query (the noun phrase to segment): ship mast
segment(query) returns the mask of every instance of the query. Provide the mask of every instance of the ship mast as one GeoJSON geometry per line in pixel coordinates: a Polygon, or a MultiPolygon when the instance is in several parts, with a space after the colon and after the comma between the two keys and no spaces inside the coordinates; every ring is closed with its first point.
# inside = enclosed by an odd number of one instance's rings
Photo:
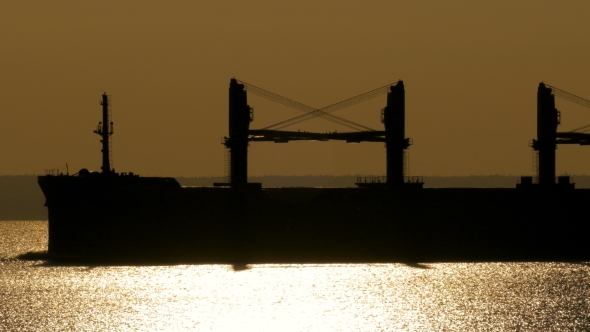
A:
{"type": "Polygon", "coordinates": [[[102,174],[112,173],[113,171],[110,164],[110,137],[113,133],[113,123],[110,119],[109,97],[104,92],[101,100],[103,120],[98,124],[97,130],[93,132],[101,136],[102,150],[102,167],[101,165],[102,174]]]}

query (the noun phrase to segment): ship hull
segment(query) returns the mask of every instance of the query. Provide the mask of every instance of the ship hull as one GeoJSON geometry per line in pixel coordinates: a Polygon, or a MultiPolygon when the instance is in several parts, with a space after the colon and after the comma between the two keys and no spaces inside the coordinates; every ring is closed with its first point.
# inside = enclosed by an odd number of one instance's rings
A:
{"type": "Polygon", "coordinates": [[[584,212],[590,197],[590,190],[579,189],[555,191],[504,189],[420,189],[412,190],[380,188],[297,188],[239,189],[204,187],[182,187],[172,178],[114,177],[110,179],[91,177],[39,176],[39,183],[46,197],[49,223],[49,253],[53,258],[75,259],[118,260],[139,262],[250,263],[331,263],[377,262],[590,260],[590,250],[587,244],[589,226],[584,212]]]}

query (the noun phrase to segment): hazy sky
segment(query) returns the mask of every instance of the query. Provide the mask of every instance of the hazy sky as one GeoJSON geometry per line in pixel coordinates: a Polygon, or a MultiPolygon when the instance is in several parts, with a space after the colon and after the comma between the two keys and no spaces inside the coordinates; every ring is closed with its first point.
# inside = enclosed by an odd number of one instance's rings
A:
{"type": "MultiPolygon", "coordinates": [[[[112,96],[115,131],[113,138],[114,168],[119,172],[131,171],[144,175],[187,176],[223,175],[224,154],[220,139],[227,134],[229,80],[234,77],[313,107],[321,107],[402,79],[406,88],[406,133],[415,143],[410,149],[410,175],[447,175],[532,174],[532,151],[528,144],[536,135],[536,90],[540,80],[590,100],[590,1],[139,1],[0,1],[0,125],[0,174],[42,174],[45,168],[64,168],[68,162],[71,173],[83,167],[100,170],[100,138],[92,132],[101,119],[100,95],[105,91],[112,96]]],[[[386,172],[383,143],[347,144],[343,142],[294,142],[286,144],[250,143],[249,175],[363,174],[380,176],[386,172]]],[[[557,174],[590,174],[590,146],[560,146],[557,152],[557,174]]],[[[301,114],[251,94],[248,101],[255,111],[253,130],[301,114]]],[[[386,101],[385,95],[334,114],[381,130],[380,113],[386,101]]],[[[558,98],[557,107],[562,113],[561,131],[566,131],[590,123],[590,110],[558,98]]],[[[345,129],[321,119],[287,129],[328,131],[345,129]]]]}

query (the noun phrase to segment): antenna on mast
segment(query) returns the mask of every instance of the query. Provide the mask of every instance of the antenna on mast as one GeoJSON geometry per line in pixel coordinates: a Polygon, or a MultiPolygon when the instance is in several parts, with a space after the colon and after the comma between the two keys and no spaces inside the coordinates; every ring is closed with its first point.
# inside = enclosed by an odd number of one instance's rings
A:
{"type": "Polygon", "coordinates": [[[110,159],[111,155],[110,154],[111,150],[110,137],[113,133],[113,123],[114,122],[110,121],[111,115],[111,111],[109,103],[109,96],[107,96],[105,91],[105,93],[103,93],[101,102],[102,108],[102,112],[103,120],[98,124],[97,129],[93,132],[101,136],[102,150],[102,167],[101,165],[102,174],[108,174],[114,172],[111,168],[110,159]]]}

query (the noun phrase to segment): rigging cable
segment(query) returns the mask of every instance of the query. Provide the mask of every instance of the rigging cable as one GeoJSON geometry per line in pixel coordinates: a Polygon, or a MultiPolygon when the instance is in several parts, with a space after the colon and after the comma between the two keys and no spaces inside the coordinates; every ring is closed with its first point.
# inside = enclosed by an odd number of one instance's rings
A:
{"type": "Polygon", "coordinates": [[[345,119],[328,113],[335,111],[361,102],[375,97],[387,92],[389,87],[395,84],[390,84],[370,91],[334,104],[330,105],[320,109],[316,109],[270,92],[242,81],[238,81],[246,86],[248,91],[260,96],[276,102],[296,109],[304,112],[305,114],[297,116],[263,128],[262,129],[270,130],[272,129],[276,130],[302,122],[316,117],[320,117],[332,122],[360,131],[375,131],[374,129],[345,119]]]}
{"type": "Polygon", "coordinates": [[[572,102],[582,106],[590,108],[590,101],[588,100],[560,89],[550,85],[544,83],[544,85],[552,89],[554,94],[554,95],[572,102]]]}
{"type": "MultiPolygon", "coordinates": [[[[357,96],[348,99],[325,107],[316,111],[291,118],[268,127],[274,127],[279,126],[275,129],[279,129],[309,120],[315,117],[319,116],[318,112],[330,113],[359,103],[376,97],[382,94],[387,92],[387,88],[392,85],[389,85],[382,87],[357,96]]],[[[369,128],[368,131],[375,131],[369,128]]]]}
{"type": "MultiPolygon", "coordinates": [[[[303,112],[308,113],[316,111],[316,109],[312,107],[302,104],[284,97],[280,96],[268,91],[247,84],[247,91],[256,95],[298,110],[303,112]]],[[[362,131],[365,130],[372,130],[371,128],[361,125],[340,117],[333,115],[324,113],[320,115],[325,119],[332,122],[345,126],[354,130],[362,131]]],[[[268,129],[268,127],[262,129],[268,129]]]]}
{"type": "MultiPolygon", "coordinates": [[[[547,87],[552,89],[554,95],[579,105],[590,108],[590,101],[588,100],[555,87],[545,83],[542,83],[547,87]]],[[[581,127],[569,131],[570,133],[575,132],[583,133],[590,130],[590,123],[581,127]]]]}

